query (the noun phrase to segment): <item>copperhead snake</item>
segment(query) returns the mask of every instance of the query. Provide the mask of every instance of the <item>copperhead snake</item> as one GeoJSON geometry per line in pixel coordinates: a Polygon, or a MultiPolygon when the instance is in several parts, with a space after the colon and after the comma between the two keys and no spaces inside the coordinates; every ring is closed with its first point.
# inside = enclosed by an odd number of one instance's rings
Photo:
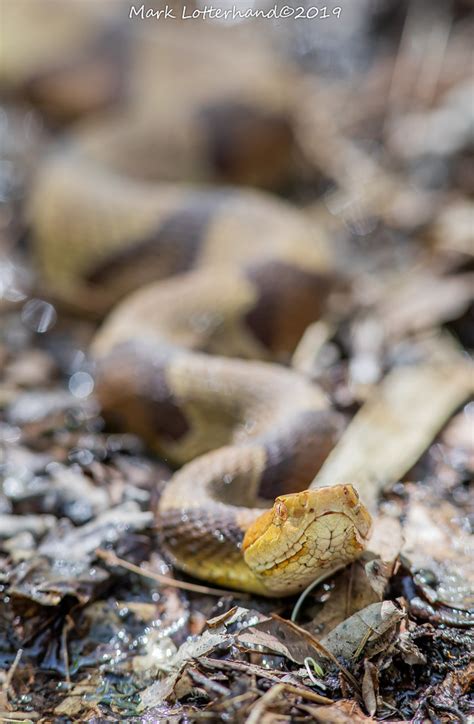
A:
{"type": "Polygon", "coordinates": [[[108,421],[140,435],[153,450],[177,468],[160,500],[157,519],[164,547],[177,567],[207,581],[271,597],[299,592],[318,576],[358,557],[370,532],[370,516],[350,482],[334,480],[334,485],[316,490],[310,484],[342,430],[341,419],[315,384],[279,362],[287,363],[307,325],[320,317],[333,284],[325,241],[298,209],[266,192],[223,184],[234,183],[279,187],[289,174],[296,154],[291,122],[291,71],[275,66],[276,59],[247,38],[238,66],[229,50],[227,31],[190,33],[183,44],[183,26],[133,43],[125,33],[123,44],[111,41],[118,24],[94,15],[84,4],[51,0],[52,28],[37,28],[35,2],[8,3],[10,38],[29,37],[31,44],[7,46],[0,81],[3,92],[33,102],[51,122],[70,125],[43,157],[29,188],[25,213],[43,277],[61,299],[102,315],[113,307],[94,338],[91,351],[97,363],[96,392],[108,421]]]}

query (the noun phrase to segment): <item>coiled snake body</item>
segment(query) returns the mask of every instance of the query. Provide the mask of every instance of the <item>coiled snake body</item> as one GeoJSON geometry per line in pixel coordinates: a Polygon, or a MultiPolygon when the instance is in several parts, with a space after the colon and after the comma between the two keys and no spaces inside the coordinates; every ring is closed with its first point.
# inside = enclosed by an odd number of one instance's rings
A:
{"type": "MultiPolygon", "coordinates": [[[[179,568],[208,581],[271,596],[296,593],[321,574],[354,559],[364,549],[371,518],[351,485],[339,480],[331,487],[311,489],[311,482],[341,431],[341,421],[319,388],[294,371],[274,364],[272,360],[286,362],[308,324],[320,316],[332,284],[324,242],[298,210],[263,192],[223,186],[194,186],[179,179],[204,180],[194,171],[211,152],[204,179],[279,184],[290,163],[292,138],[279,77],[246,48],[245,63],[222,83],[215,72],[217,45],[209,62],[190,43],[178,44],[178,63],[197,68],[197,81],[179,84],[180,91],[171,91],[170,68],[157,80],[158,66],[142,42],[112,63],[103,43],[95,41],[96,55],[76,50],[75,62],[60,64],[68,43],[68,7],[62,35],[56,32],[56,53],[44,42],[43,65],[12,54],[1,79],[9,91],[24,92],[52,117],[80,116],[98,108],[117,94],[116,69],[140,64],[141,73],[131,72],[126,107],[80,123],[42,162],[32,184],[26,213],[45,278],[60,298],[102,314],[119,300],[94,339],[92,352],[97,362],[97,392],[107,419],[142,436],[153,449],[178,468],[162,495],[157,516],[165,548],[179,568]],[[157,109],[140,87],[150,86],[151,69],[162,94],[157,109]],[[94,62],[103,88],[87,85],[94,62]],[[76,90],[73,109],[69,104],[68,76],[76,90]]],[[[177,53],[164,41],[168,66],[177,53]]],[[[13,28],[32,21],[20,15],[10,23],[13,28]]],[[[219,60],[229,58],[225,41],[219,60]]]]}

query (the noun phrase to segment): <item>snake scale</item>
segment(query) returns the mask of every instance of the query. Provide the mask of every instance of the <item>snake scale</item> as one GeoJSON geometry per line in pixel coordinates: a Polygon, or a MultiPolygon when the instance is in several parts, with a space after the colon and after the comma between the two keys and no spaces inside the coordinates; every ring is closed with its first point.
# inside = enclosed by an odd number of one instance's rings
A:
{"type": "Polygon", "coordinates": [[[57,298],[106,317],[92,342],[97,394],[108,423],[137,433],[176,470],[160,498],[157,522],[165,549],[178,568],[207,581],[269,596],[287,595],[301,590],[318,576],[356,558],[363,549],[370,531],[370,516],[352,486],[344,480],[316,491],[310,484],[343,429],[341,419],[316,385],[282,363],[287,363],[306,327],[321,316],[334,283],[323,237],[291,204],[255,187],[282,188],[299,161],[291,117],[293,72],[244,29],[172,26],[154,27],[151,33],[123,21],[125,4],[113,3],[109,14],[97,12],[96,4],[48,0],[50,24],[38,23],[38,5],[30,0],[6,4],[7,43],[2,55],[0,82],[3,96],[36,105],[54,132],[28,189],[25,216],[43,277],[57,298]]]}

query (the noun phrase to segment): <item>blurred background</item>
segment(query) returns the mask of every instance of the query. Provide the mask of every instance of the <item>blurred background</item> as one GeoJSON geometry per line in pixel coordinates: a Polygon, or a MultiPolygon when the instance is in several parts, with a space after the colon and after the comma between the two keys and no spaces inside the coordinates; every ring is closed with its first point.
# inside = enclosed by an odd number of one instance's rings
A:
{"type": "Polygon", "coordinates": [[[472,191],[472,77],[470,61],[471,4],[468,0],[437,3],[422,0],[343,3],[281,5],[259,1],[222,2],[214,7],[229,14],[228,20],[192,19],[193,11],[204,12],[213,6],[205,3],[131,3],[118,0],[2,0],[2,63],[0,72],[2,149],[1,182],[3,249],[6,254],[27,230],[28,219],[20,214],[29,178],[52,144],[67,144],[69,136],[97,161],[134,177],[159,180],[237,183],[265,186],[314,212],[315,223],[325,225],[343,246],[334,248],[336,264],[373,264],[383,256],[416,255],[430,244],[464,250],[468,199],[472,191]],[[271,17],[243,19],[240,14],[264,12],[271,17]],[[174,18],[156,17],[167,9],[174,18]]]}
{"type": "MultiPolygon", "coordinates": [[[[48,720],[96,720],[113,712],[120,722],[135,709],[135,693],[154,678],[181,644],[204,629],[206,618],[222,614],[224,600],[182,592],[135,573],[143,562],[161,576],[173,574],[153,540],[153,511],[160,486],[172,471],[147,453],[140,438],[107,430],[94,397],[94,370],[88,356],[88,344],[106,310],[101,295],[112,274],[125,280],[124,288],[136,287],[136,266],[153,279],[156,271],[140,245],[162,184],[263,189],[295,207],[314,237],[325,273],[344,280],[327,310],[298,347],[292,364],[323,386],[333,405],[350,419],[392,366],[471,352],[474,345],[473,266],[473,3],[469,0],[370,0],[308,1],[196,0],[187,4],[112,0],[0,0],[0,488],[0,599],[0,649],[0,678],[10,669],[3,702],[17,694],[17,709],[48,711],[48,720]],[[93,244],[98,230],[107,221],[112,243],[125,250],[109,268],[93,244]],[[136,566],[132,573],[96,558],[100,545],[136,566]],[[210,7],[228,14],[228,18],[210,19],[210,7]],[[65,697],[72,683],[87,684],[65,697]]],[[[473,410],[471,402],[455,417],[409,478],[418,484],[396,485],[382,508],[392,526],[404,519],[414,547],[424,555],[434,539],[447,568],[433,564],[416,592],[433,603],[433,586],[447,606],[460,599],[470,563],[468,546],[473,410]]],[[[425,718],[423,694],[469,657],[463,630],[450,639],[445,625],[417,639],[425,654],[405,647],[395,664],[381,665],[384,717],[425,718]]],[[[313,631],[319,635],[346,618],[350,588],[330,582],[312,600],[313,631]]],[[[178,240],[198,237],[207,209],[174,228],[178,240]]],[[[220,717],[229,695],[213,678],[210,696],[220,717]]],[[[379,600],[365,580],[355,596],[359,607],[379,600]]],[[[414,580],[403,570],[390,595],[409,595],[398,586],[414,580]]],[[[339,676],[323,691],[341,698],[339,676]]],[[[239,668],[231,691],[238,699],[243,690],[239,668]]],[[[430,620],[430,624],[444,621],[437,610],[430,620]]],[[[243,683],[255,688],[255,674],[243,683]]],[[[193,691],[207,684],[196,678],[193,691]]]]}
{"type": "Polygon", "coordinates": [[[315,224],[328,232],[333,265],[352,275],[357,271],[356,285],[377,286],[372,270],[396,271],[426,260],[436,249],[445,264],[457,263],[470,248],[472,175],[472,77],[470,61],[471,3],[466,0],[447,2],[372,0],[318,5],[223,0],[214,7],[229,14],[227,19],[213,20],[202,17],[213,6],[203,3],[131,3],[118,0],[2,0],[2,64],[0,71],[2,153],[0,178],[2,249],[2,286],[4,303],[28,291],[39,279],[30,241],[36,230],[30,225],[28,190],[35,172],[54,150],[72,146],[101,165],[133,178],[157,181],[242,184],[265,187],[302,207],[315,224]],[[260,11],[269,17],[241,18],[260,11]]]}
{"type": "MultiPolygon", "coordinates": [[[[211,6],[204,3],[133,3],[111,0],[2,0],[0,215],[1,239],[0,293],[5,323],[14,340],[62,326],[57,315],[69,284],[67,266],[90,233],[71,230],[66,211],[63,233],[49,233],[60,252],[49,260],[40,239],[61,194],[93,206],[95,196],[84,175],[67,168],[51,181],[49,158],[83,157],[116,176],[151,183],[232,184],[265,188],[298,206],[312,225],[331,266],[349,280],[352,292],[345,308],[361,310],[349,344],[373,347],[351,366],[352,383],[376,383],[386,365],[381,350],[388,340],[448,322],[469,346],[473,340],[468,271],[472,260],[472,126],[471,3],[467,0],[447,2],[372,0],[317,5],[223,0],[214,7],[228,19],[208,19],[211,6]]],[[[82,359],[82,353],[67,354],[66,374],[75,373],[70,359],[82,359]]],[[[97,269],[80,268],[90,281],[97,269]]],[[[81,341],[65,347],[83,347],[91,332],[81,341]]],[[[95,293],[89,283],[85,296],[95,293]]],[[[130,278],[133,264],[127,256],[130,278]]]]}

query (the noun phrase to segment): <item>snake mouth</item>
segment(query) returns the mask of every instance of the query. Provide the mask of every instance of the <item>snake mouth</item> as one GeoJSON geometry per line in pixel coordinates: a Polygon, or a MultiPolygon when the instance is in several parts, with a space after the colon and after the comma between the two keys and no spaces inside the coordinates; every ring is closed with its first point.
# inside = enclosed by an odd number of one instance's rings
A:
{"type": "Polygon", "coordinates": [[[271,591],[300,591],[323,572],[332,570],[355,559],[361,554],[370,535],[371,518],[352,485],[338,485],[331,487],[305,491],[277,498],[272,509],[263,514],[248,530],[243,540],[243,550],[246,563],[271,591]]]}

